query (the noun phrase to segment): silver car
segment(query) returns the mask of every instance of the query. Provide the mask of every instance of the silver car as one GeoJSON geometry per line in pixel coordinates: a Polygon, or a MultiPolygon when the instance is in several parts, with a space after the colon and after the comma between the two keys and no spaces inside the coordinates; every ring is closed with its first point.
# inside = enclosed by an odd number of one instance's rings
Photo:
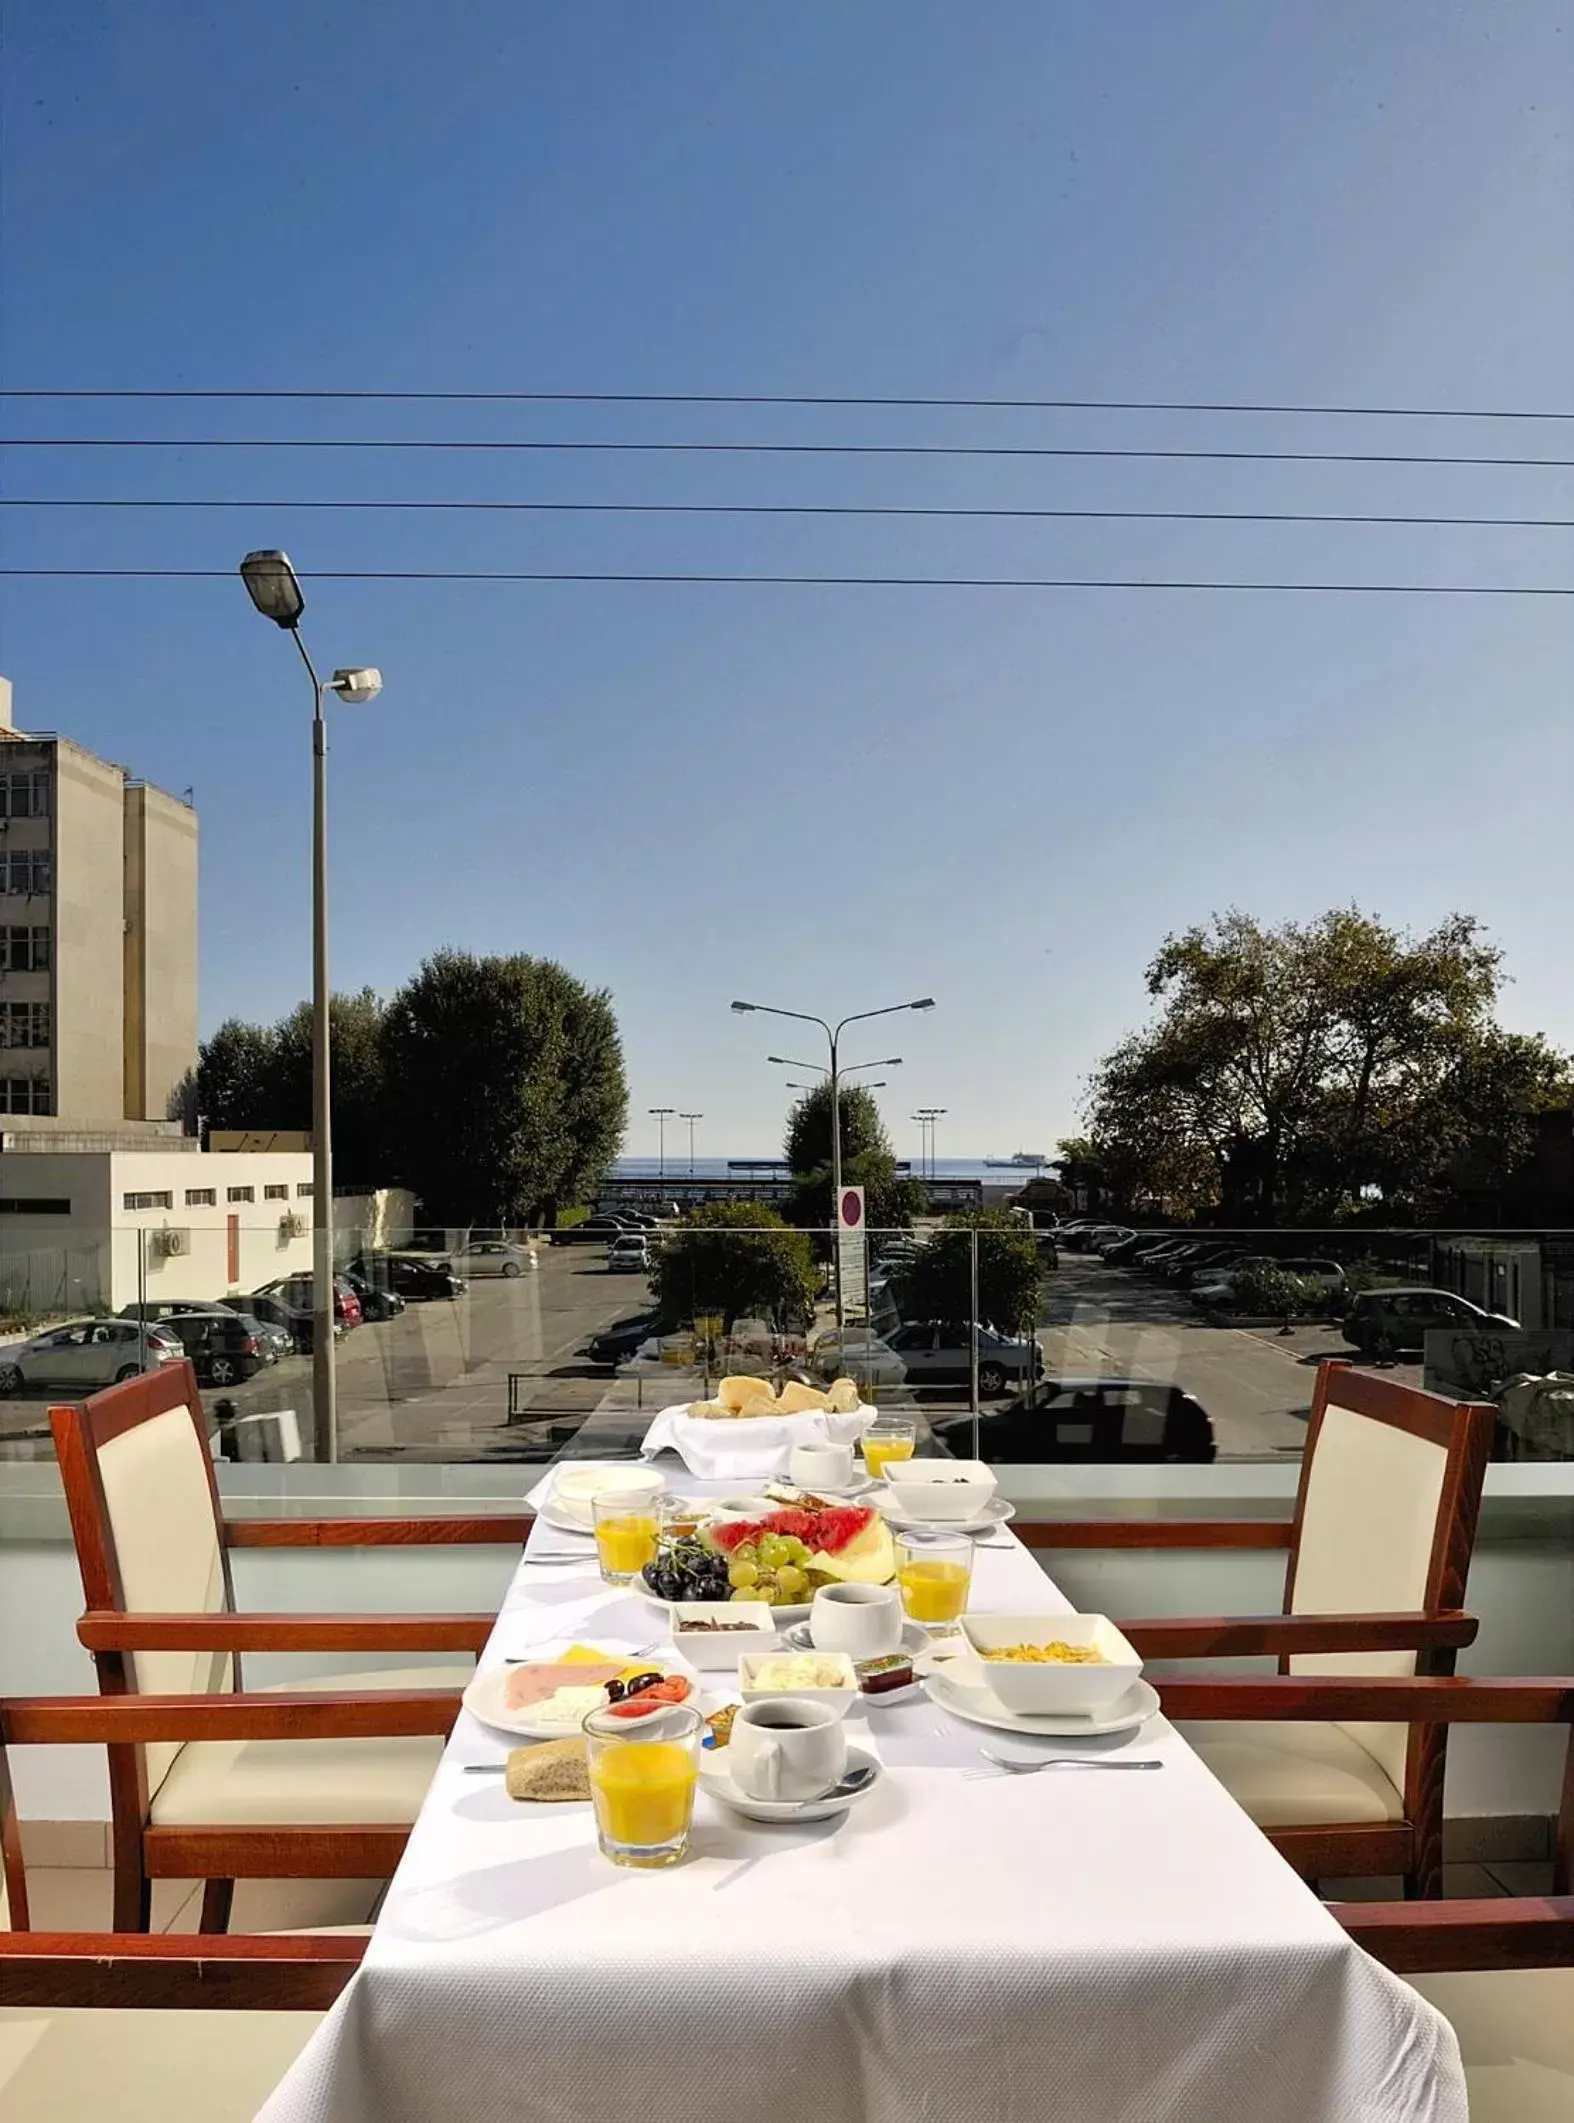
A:
{"type": "Polygon", "coordinates": [[[151,1323],[118,1319],[89,1319],[53,1328],[0,1352],[0,1394],[13,1395],[27,1385],[95,1390],[184,1358],[184,1349],[176,1338],[151,1323]]]}
{"type": "Polygon", "coordinates": [[[476,1240],[449,1256],[449,1264],[456,1274],[469,1278],[496,1276],[513,1279],[536,1268],[536,1255],[530,1247],[503,1241],[486,1241],[476,1240]]]}

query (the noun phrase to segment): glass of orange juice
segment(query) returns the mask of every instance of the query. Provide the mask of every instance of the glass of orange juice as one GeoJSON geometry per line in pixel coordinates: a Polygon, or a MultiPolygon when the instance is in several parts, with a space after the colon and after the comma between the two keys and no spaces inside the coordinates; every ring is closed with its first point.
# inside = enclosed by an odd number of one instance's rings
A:
{"type": "Polygon", "coordinates": [[[583,1723],[599,1848],[614,1864],[636,1868],[658,1868],[679,1862],[688,1845],[704,1719],[689,1705],[662,1706],[637,1719],[619,1718],[606,1708],[589,1712],[583,1723]]]}
{"type": "Polygon", "coordinates": [[[913,1456],[916,1440],[916,1422],[909,1418],[881,1415],[862,1436],[861,1446],[867,1474],[878,1481],[887,1462],[906,1460],[913,1456]]]}
{"type": "Polygon", "coordinates": [[[652,1476],[647,1485],[624,1487],[592,1498],[594,1535],[602,1580],[620,1586],[631,1581],[656,1556],[665,1484],[661,1476],[652,1476]]]}
{"type": "Polygon", "coordinates": [[[896,1541],[897,1578],[907,1616],[924,1627],[932,1637],[953,1635],[968,1601],[973,1557],[972,1542],[964,1535],[941,1532],[904,1532],[896,1541]]]}

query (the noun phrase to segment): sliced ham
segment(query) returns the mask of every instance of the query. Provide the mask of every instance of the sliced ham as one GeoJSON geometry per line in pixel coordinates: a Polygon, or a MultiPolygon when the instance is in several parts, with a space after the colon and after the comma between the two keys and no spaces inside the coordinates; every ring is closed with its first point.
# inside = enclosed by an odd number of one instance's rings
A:
{"type": "Polygon", "coordinates": [[[550,1698],[559,1688],[603,1686],[624,1671],[624,1664],[619,1662],[559,1663],[527,1664],[513,1668],[506,1679],[505,1702],[510,1709],[524,1709],[550,1698]]]}

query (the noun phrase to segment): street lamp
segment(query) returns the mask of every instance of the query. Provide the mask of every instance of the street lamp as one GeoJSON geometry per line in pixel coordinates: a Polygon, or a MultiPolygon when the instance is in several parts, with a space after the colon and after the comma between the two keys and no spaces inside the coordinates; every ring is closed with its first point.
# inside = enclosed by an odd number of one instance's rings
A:
{"type": "Polygon", "coordinates": [[[936,1175],[935,1147],[936,1143],[936,1123],[939,1117],[944,1117],[949,1110],[942,1108],[925,1108],[917,1111],[912,1117],[920,1122],[921,1128],[928,1126],[928,1149],[929,1177],[933,1179],[936,1175]]]}
{"type": "Polygon", "coordinates": [[[665,1172],[664,1131],[666,1118],[672,1116],[676,1109],[662,1107],[648,1109],[650,1116],[658,1118],[659,1155],[658,1160],[658,1178],[664,1178],[665,1172]]]}
{"type": "Polygon", "coordinates": [[[695,1177],[695,1124],[705,1116],[701,1112],[682,1112],[677,1116],[687,1123],[689,1130],[689,1178],[695,1177]]]}
{"type": "MultiPolygon", "coordinates": [[[[829,1050],[829,1074],[831,1097],[831,1132],[833,1200],[836,1222],[840,1223],[842,1179],[842,1163],[839,1097],[840,1085],[839,1041],[848,1025],[909,1011],[924,1012],[934,1009],[934,998],[926,997],[870,1011],[853,1013],[833,1024],[819,1016],[741,1000],[733,1000],[730,1007],[737,1014],[767,1014],[817,1026],[827,1034],[829,1050]]],[[[835,1247],[835,1315],[838,1332],[844,1327],[844,1315],[840,1244],[835,1247]]],[[[789,1061],[788,1066],[805,1066],[789,1061]]]]}
{"type": "Polygon", "coordinates": [[[249,552],[240,565],[240,574],[256,610],[292,636],[311,683],[313,696],[313,819],[312,858],[313,965],[312,1036],[313,1238],[313,1358],[314,1450],[318,1461],[335,1462],[338,1454],[334,1327],[335,1310],[331,1122],[331,1052],[327,898],[327,749],[324,695],[330,689],[346,704],[363,704],[375,698],[383,686],[380,671],[369,667],[339,667],[326,685],[319,679],[299,629],[305,598],[288,556],[278,549],[249,552]]]}

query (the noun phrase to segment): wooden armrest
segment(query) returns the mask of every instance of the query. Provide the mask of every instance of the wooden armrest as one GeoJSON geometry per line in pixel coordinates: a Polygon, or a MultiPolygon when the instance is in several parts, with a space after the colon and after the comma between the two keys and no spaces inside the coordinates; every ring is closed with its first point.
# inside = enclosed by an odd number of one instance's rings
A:
{"type": "Polygon", "coordinates": [[[492,1614],[340,1614],[278,1613],[125,1614],[112,1611],[88,1611],[78,1623],[78,1638],[89,1651],[386,1651],[403,1650],[480,1652],[497,1620],[492,1614]]]}
{"type": "Polygon", "coordinates": [[[0,1992],[8,2006],[39,2008],[326,2010],[357,1971],[368,1942],[363,1936],[146,1935],[20,1932],[0,1932],[0,1992]]]}
{"type": "Polygon", "coordinates": [[[1521,1969],[1574,1966],[1574,1897],[1560,1897],[1381,1903],[1329,1904],[1329,1911],[1369,1954],[1399,1974],[1498,1969],[1521,1969]]]}
{"type": "Polygon", "coordinates": [[[139,1743],[201,1739],[290,1739],[362,1737],[447,1736],[458,1714],[462,1701],[458,1690],[322,1691],[301,1690],[214,1695],[12,1698],[0,1704],[0,1740],[9,1745],[139,1743]]]}
{"type": "Polygon", "coordinates": [[[1165,1715],[1174,1720],[1245,1719],[1427,1723],[1574,1724],[1574,1680],[1458,1677],[1372,1678],[1357,1676],[1189,1675],[1156,1679],[1165,1715]]]}
{"type": "Polygon", "coordinates": [[[1075,1519],[1017,1520],[1011,1530],[1029,1547],[1056,1548],[1218,1549],[1285,1550],[1293,1544],[1293,1521],[1152,1519],[1128,1520],[1079,1520],[1075,1519]]]}
{"type": "Polygon", "coordinates": [[[234,1519],[224,1521],[224,1543],[231,1548],[318,1547],[348,1547],[398,1545],[478,1545],[521,1546],[527,1537],[535,1515],[514,1513],[470,1516],[420,1516],[400,1518],[234,1519]]]}
{"type": "Polygon", "coordinates": [[[1295,1615],[1121,1621],[1118,1625],[1141,1656],[1152,1659],[1465,1647],[1475,1640],[1479,1625],[1474,1615],[1458,1611],[1441,1614],[1295,1615]]]}

